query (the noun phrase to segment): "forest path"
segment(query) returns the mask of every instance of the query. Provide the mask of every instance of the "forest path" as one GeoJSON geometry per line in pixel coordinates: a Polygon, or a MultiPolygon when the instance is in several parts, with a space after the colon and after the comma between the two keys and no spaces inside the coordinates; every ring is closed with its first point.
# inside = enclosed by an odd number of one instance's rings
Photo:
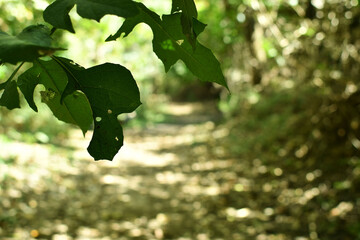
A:
{"type": "Polygon", "coordinates": [[[217,125],[211,120],[217,120],[218,116],[213,105],[206,103],[173,104],[164,109],[166,121],[141,129],[130,129],[125,127],[125,144],[113,161],[94,161],[86,151],[91,132],[84,139],[80,131],[75,131],[64,145],[36,144],[8,141],[0,136],[0,240],[31,240],[35,239],[58,240],[125,240],[129,239],[144,240],[169,239],[186,240],[263,240],[356,239],[341,237],[346,226],[340,223],[331,229],[337,235],[332,238],[322,238],[320,234],[328,231],[335,218],[344,221],[346,214],[351,213],[347,219],[354,222],[354,231],[358,231],[359,215],[350,211],[358,211],[353,196],[359,194],[348,191],[347,187],[359,183],[358,178],[334,182],[342,188],[332,187],[329,175],[321,179],[322,168],[312,170],[296,167],[303,163],[302,159],[290,165],[285,160],[255,158],[240,152],[252,135],[247,133],[246,125],[230,129],[231,121],[225,125],[217,125]],[[314,229],[319,232],[319,239],[314,229]]]}
{"type": "Polygon", "coordinates": [[[29,145],[22,143],[10,143],[2,146],[7,154],[13,158],[14,164],[1,170],[4,174],[1,191],[3,209],[0,221],[0,237],[17,236],[10,239],[26,239],[37,234],[45,239],[202,239],[210,239],[209,231],[218,236],[231,234],[231,229],[225,226],[228,222],[224,213],[218,215],[217,211],[223,209],[224,200],[220,195],[229,191],[236,176],[232,170],[233,160],[225,158],[226,154],[222,146],[217,146],[213,140],[224,136],[229,132],[222,130],[216,130],[213,120],[218,120],[219,116],[213,103],[193,103],[181,104],[171,103],[164,111],[167,116],[168,122],[150,126],[144,129],[125,129],[125,144],[113,161],[93,161],[86,151],[87,144],[92,134],[87,134],[84,140],[79,131],[75,131],[65,146],[29,145]]]}
{"type": "MultiPolygon", "coordinates": [[[[110,165],[116,164],[151,166],[165,166],[172,162],[179,161],[178,150],[183,150],[183,147],[191,145],[197,142],[206,142],[211,138],[214,133],[215,126],[215,122],[221,118],[220,114],[217,110],[214,102],[191,102],[189,103],[169,103],[162,110],[161,114],[165,116],[166,120],[161,123],[152,124],[145,128],[133,129],[124,126],[124,145],[111,163],[110,165]]],[[[78,150],[75,154],[75,158],[89,158],[89,154],[86,151],[86,147],[90,140],[92,133],[88,133],[84,139],[80,131],[74,131],[66,145],[70,147],[79,146],[78,150]]],[[[184,151],[181,155],[185,154],[189,151],[184,151]]]]}

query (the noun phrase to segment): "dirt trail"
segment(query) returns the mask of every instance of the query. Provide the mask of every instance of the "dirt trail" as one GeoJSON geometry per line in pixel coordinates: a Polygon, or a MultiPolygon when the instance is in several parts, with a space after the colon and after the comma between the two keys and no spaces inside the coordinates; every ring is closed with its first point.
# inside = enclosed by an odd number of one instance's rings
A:
{"type": "MultiPolygon", "coordinates": [[[[160,166],[165,166],[179,161],[177,149],[198,142],[206,142],[211,136],[215,127],[214,121],[220,120],[220,114],[216,109],[215,103],[211,102],[203,103],[174,103],[168,104],[162,113],[167,115],[168,121],[163,123],[152,125],[148,127],[139,129],[130,129],[124,125],[124,145],[116,156],[113,161],[105,165],[125,165],[160,166]]],[[[80,131],[74,131],[67,144],[70,147],[78,146],[78,150],[75,153],[75,158],[82,159],[88,159],[89,155],[86,151],[86,147],[89,142],[92,134],[88,133],[84,139],[80,131]]],[[[184,154],[189,151],[185,151],[184,154]]]]}
{"type": "Polygon", "coordinates": [[[193,104],[171,104],[164,111],[167,121],[141,130],[125,128],[125,144],[113,161],[93,161],[86,151],[91,133],[84,139],[80,131],[75,131],[65,145],[28,144],[17,142],[6,142],[0,135],[0,240],[32,240],[36,239],[63,240],[122,240],[133,239],[154,240],[158,239],[197,240],[262,240],[355,239],[348,234],[350,227],[358,234],[359,220],[357,195],[358,172],[331,182],[330,176],[321,176],[321,169],[298,169],[298,164],[305,164],[301,158],[290,165],[281,159],[262,159],[240,154],[233,155],[247,141],[239,130],[217,125],[212,120],[218,117],[214,108],[203,103],[193,104]]]}
{"type": "MultiPolygon", "coordinates": [[[[74,132],[74,136],[70,138],[65,148],[51,147],[44,145],[29,145],[22,143],[10,143],[2,144],[2,158],[14,158],[14,165],[4,165],[7,169],[1,169],[2,184],[0,189],[1,200],[0,236],[16,239],[30,239],[31,236],[46,239],[64,240],[75,239],[209,239],[207,231],[227,231],[222,225],[226,223],[226,216],[218,216],[215,209],[221,204],[222,199],[218,197],[221,192],[226,191],[226,184],[219,184],[218,179],[234,178],[234,175],[223,176],[231,167],[232,162],[228,159],[215,159],[208,150],[214,147],[209,140],[227,133],[215,131],[215,124],[211,121],[218,118],[213,105],[193,104],[172,104],[165,110],[170,117],[171,121],[139,130],[125,130],[125,143],[120,152],[112,162],[108,161],[93,162],[86,151],[89,135],[84,139],[79,132],[74,132]],[[214,206],[214,212],[209,212],[214,206]]],[[[219,157],[223,151],[218,148],[219,157]]]]}

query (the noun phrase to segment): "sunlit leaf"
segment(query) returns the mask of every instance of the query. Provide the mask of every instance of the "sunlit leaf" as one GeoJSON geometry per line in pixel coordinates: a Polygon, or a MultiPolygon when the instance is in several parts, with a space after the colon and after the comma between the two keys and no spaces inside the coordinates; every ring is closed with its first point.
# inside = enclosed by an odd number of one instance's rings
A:
{"type": "MultiPolygon", "coordinates": [[[[150,10],[140,3],[138,3],[139,13],[136,17],[127,18],[116,34],[111,36],[106,40],[114,40],[121,36],[124,33],[125,38],[133,29],[137,24],[144,22],[150,26],[154,34],[153,43],[153,49],[157,56],[161,59],[164,64],[166,72],[167,70],[180,59],[183,61],[193,74],[203,81],[214,82],[227,87],[227,83],[226,82],[218,61],[210,50],[196,41],[195,50],[182,31],[181,24],[181,14],[163,15],[162,19],[154,12],[150,10]]],[[[201,32],[205,26],[201,25],[197,22],[197,32],[201,32]]]]}
{"type": "Polygon", "coordinates": [[[66,97],[62,103],[60,102],[61,96],[67,84],[67,76],[61,67],[54,61],[43,61],[39,60],[35,62],[33,67],[28,70],[19,77],[19,82],[18,84],[30,107],[36,111],[37,109],[33,99],[33,93],[37,84],[42,84],[46,90],[41,92],[41,100],[48,105],[53,113],[59,120],[79,126],[84,133],[89,129],[92,122],[92,112],[88,101],[85,95],[80,92],[74,92],[66,97]]]}
{"type": "Polygon", "coordinates": [[[38,60],[35,66],[41,69],[39,77],[39,83],[44,85],[46,89],[42,95],[42,101],[46,103],[53,112],[56,117],[60,120],[78,125],[84,133],[89,129],[92,122],[92,112],[88,101],[84,94],[80,92],[74,92],[66,97],[64,99],[63,103],[60,103],[61,96],[66,86],[67,82],[67,77],[65,73],[61,67],[54,61],[44,61],[38,60]]]}

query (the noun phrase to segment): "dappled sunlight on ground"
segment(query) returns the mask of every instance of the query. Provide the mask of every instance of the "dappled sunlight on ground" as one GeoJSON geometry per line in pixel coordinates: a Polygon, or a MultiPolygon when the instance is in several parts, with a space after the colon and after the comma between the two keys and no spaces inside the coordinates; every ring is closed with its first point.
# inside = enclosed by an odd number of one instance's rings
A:
{"type": "MultiPolygon", "coordinates": [[[[332,202],[323,200],[319,203],[319,199],[336,198],[337,194],[331,182],[320,180],[323,174],[322,170],[290,172],[279,162],[265,162],[258,159],[239,159],[230,155],[226,145],[223,141],[229,134],[229,129],[216,126],[211,120],[214,116],[206,115],[196,104],[180,106],[176,104],[169,108],[177,112],[176,107],[183,110],[183,114],[177,114],[178,122],[164,123],[141,129],[125,129],[125,144],[113,161],[93,161],[85,150],[92,134],[88,132],[84,140],[81,131],[73,131],[63,145],[33,144],[6,141],[0,138],[0,192],[0,236],[7,240],[37,239],[68,240],[157,239],[189,239],[208,240],[212,239],[259,240],[302,240],[321,239],[318,234],[324,226],[324,218],[326,224],[336,221],[354,221],[358,207],[357,203],[345,198],[332,202]],[[186,119],[190,114],[192,118],[198,114],[198,119],[192,120],[186,119]],[[205,116],[207,121],[198,121],[205,116]]],[[[351,183],[342,182],[340,188],[347,189],[351,183]]]]}

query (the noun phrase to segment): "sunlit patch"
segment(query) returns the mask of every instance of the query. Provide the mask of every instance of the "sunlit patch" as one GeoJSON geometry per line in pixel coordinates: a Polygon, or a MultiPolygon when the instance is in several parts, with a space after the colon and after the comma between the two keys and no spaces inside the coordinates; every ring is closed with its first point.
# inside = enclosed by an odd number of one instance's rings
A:
{"type": "Polygon", "coordinates": [[[307,145],[305,145],[301,146],[295,153],[295,156],[298,158],[302,158],[307,154],[309,149],[307,145]]]}
{"type": "Polygon", "coordinates": [[[314,6],[318,9],[323,9],[325,4],[325,0],[312,0],[311,2],[313,6],[314,6]]]}
{"type": "Polygon", "coordinates": [[[358,87],[352,82],[348,82],[347,84],[344,92],[346,96],[347,97],[353,94],[358,91],[358,87]]]}
{"type": "Polygon", "coordinates": [[[22,195],[21,191],[20,191],[16,189],[9,189],[7,192],[8,196],[12,198],[21,198],[22,196],[22,195]]]}
{"type": "Polygon", "coordinates": [[[245,14],[241,13],[238,13],[236,17],[237,21],[241,23],[245,22],[246,18],[245,14]]]}
{"type": "Polygon", "coordinates": [[[345,16],[346,19],[352,19],[353,15],[354,14],[350,11],[347,11],[344,16],[345,16]]]}
{"type": "Polygon", "coordinates": [[[56,93],[53,89],[49,88],[45,91],[40,91],[41,99],[42,102],[49,102],[51,100],[55,98],[56,94],[56,93]]]}
{"type": "MultiPolygon", "coordinates": [[[[60,233],[66,233],[68,231],[69,227],[67,225],[63,224],[57,224],[55,227],[56,231],[60,233]]],[[[64,240],[66,240],[69,238],[64,238],[64,240]]],[[[58,238],[61,239],[63,238],[58,238]]]]}
{"type": "Polygon", "coordinates": [[[181,173],[177,173],[169,171],[165,171],[167,172],[163,172],[156,174],[156,176],[155,177],[157,181],[163,184],[174,184],[180,182],[182,182],[186,180],[186,176],[185,175],[181,173]]]}
{"type": "MultiPolygon", "coordinates": [[[[145,166],[166,166],[177,159],[176,155],[172,153],[168,153],[160,155],[153,152],[155,151],[152,150],[156,150],[160,146],[154,146],[149,149],[143,146],[141,147],[134,144],[125,144],[121,149],[117,156],[120,159],[124,162],[128,161],[137,164],[145,166]]],[[[145,143],[143,142],[143,144],[147,144],[145,143]]]]}
{"type": "Polygon", "coordinates": [[[257,168],[257,169],[259,173],[264,174],[268,172],[266,171],[268,171],[266,166],[262,165],[257,168]]]}
{"type": "Polygon", "coordinates": [[[330,214],[331,217],[344,217],[348,212],[352,211],[354,207],[353,203],[349,202],[340,202],[335,208],[331,209],[330,214]]]}
{"type": "Polygon", "coordinates": [[[128,183],[130,181],[125,178],[115,175],[105,175],[100,178],[100,182],[103,184],[116,185],[122,185],[126,186],[128,183]]]}
{"type": "Polygon", "coordinates": [[[49,4],[49,3],[44,0],[33,0],[34,2],[34,7],[39,10],[42,10],[46,8],[49,4]]]}
{"type": "Polygon", "coordinates": [[[169,39],[167,40],[166,40],[162,42],[161,43],[161,47],[165,50],[170,50],[175,51],[175,49],[173,45],[173,42],[169,39]]]}
{"type": "Polygon", "coordinates": [[[360,149],[360,140],[354,137],[354,138],[351,139],[351,142],[354,147],[358,149],[360,149]]]}
{"type": "Polygon", "coordinates": [[[266,183],[262,186],[262,190],[265,192],[271,192],[273,188],[271,184],[270,183],[266,183]]]}
{"type": "Polygon", "coordinates": [[[307,200],[311,200],[312,199],[320,194],[320,192],[319,188],[314,188],[310,189],[304,192],[304,195],[307,200]]]}
{"type": "Polygon", "coordinates": [[[274,175],[277,176],[281,176],[283,174],[283,170],[280,168],[275,168],[274,171],[274,175]]]}
{"type": "Polygon", "coordinates": [[[182,39],[178,40],[177,39],[176,43],[181,46],[183,44],[184,40],[182,39]]]}
{"type": "Polygon", "coordinates": [[[315,179],[315,175],[314,174],[310,172],[311,173],[307,173],[306,176],[306,180],[310,182],[314,180],[315,179]]]}
{"type": "Polygon", "coordinates": [[[30,231],[30,233],[31,237],[35,238],[39,237],[40,234],[38,230],[34,229],[30,231]]]}
{"type": "Polygon", "coordinates": [[[299,4],[298,0],[289,0],[289,4],[292,6],[297,6],[299,4]]]}
{"type": "Polygon", "coordinates": [[[236,209],[234,208],[227,208],[226,210],[226,214],[231,217],[238,218],[245,218],[249,217],[252,212],[251,209],[247,208],[236,209]]]}
{"type": "Polygon", "coordinates": [[[97,122],[101,122],[102,120],[102,118],[100,117],[96,117],[95,120],[97,122]]]}
{"type": "Polygon", "coordinates": [[[241,184],[235,184],[234,189],[235,191],[240,192],[244,191],[244,186],[241,184]]]}
{"type": "Polygon", "coordinates": [[[80,227],[77,231],[77,235],[78,235],[80,239],[89,239],[98,238],[100,235],[100,233],[98,229],[86,227],[80,227]]]}
{"type": "Polygon", "coordinates": [[[274,214],[275,212],[273,208],[266,208],[264,209],[264,213],[266,216],[270,216],[274,214]]]}
{"type": "Polygon", "coordinates": [[[35,200],[33,199],[29,201],[29,206],[32,208],[36,208],[38,206],[38,202],[35,200]]]}

